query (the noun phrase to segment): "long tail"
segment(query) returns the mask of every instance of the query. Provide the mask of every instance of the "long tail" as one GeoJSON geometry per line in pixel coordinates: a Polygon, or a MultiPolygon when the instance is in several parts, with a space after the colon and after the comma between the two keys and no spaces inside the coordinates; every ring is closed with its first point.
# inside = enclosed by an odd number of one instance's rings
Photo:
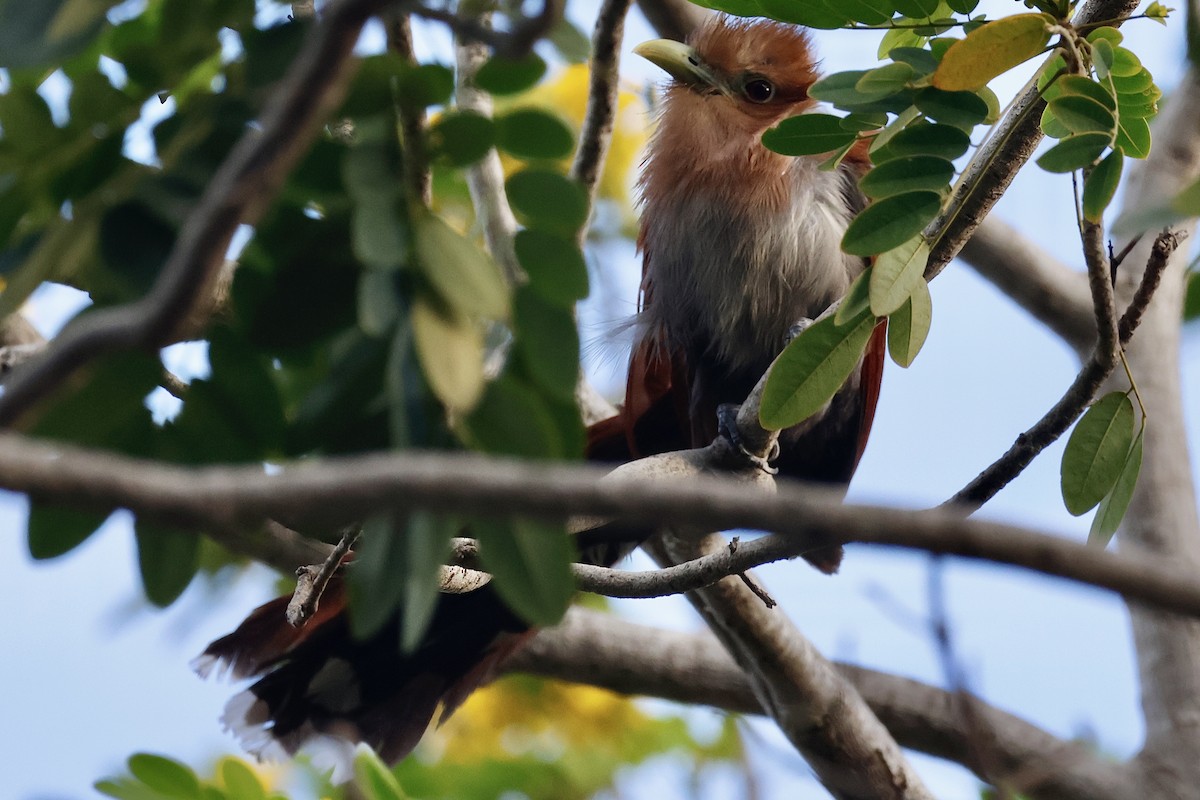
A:
{"type": "Polygon", "coordinates": [[[284,619],[288,598],[277,598],[256,609],[234,632],[211,643],[192,665],[203,676],[224,668],[236,678],[259,678],[255,683],[228,703],[221,721],[250,753],[272,761],[294,755],[302,749],[315,749],[335,766],[335,779],[341,779],[355,743],[368,743],[388,764],[400,761],[417,745],[440,705],[443,719],[455,710],[475,688],[491,679],[499,663],[535,633],[506,607],[489,587],[458,595],[441,595],[426,638],[412,654],[400,651],[398,614],[369,639],[358,640],[351,633],[345,608],[346,596],[340,577],[330,583],[317,614],[302,628],[292,628],[284,619]]]}

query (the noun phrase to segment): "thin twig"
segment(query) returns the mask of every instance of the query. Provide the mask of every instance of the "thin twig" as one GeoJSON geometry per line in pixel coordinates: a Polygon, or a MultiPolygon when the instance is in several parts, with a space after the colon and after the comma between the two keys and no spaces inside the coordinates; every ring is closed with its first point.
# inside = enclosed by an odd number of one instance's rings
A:
{"type": "MultiPolygon", "coordinates": [[[[517,285],[523,280],[524,274],[516,259],[513,242],[517,224],[506,198],[503,167],[496,149],[491,149],[483,159],[467,169],[467,181],[474,209],[489,251],[500,267],[510,285],[517,285]]],[[[494,108],[490,96],[474,85],[474,77],[480,67],[488,58],[488,46],[476,41],[459,41],[456,50],[456,99],[458,108],[475,112],[490,117],[494,108]]],[[[490,25],[490,16],[480,18],[479,25],[490,25]]]]}
{"type": "Polygon", "coordinates": [[[534,16],[522,17],[506,32],[497,31],[476,19],[461,17],[451,11],[427,7],[415,3],[404,6],[407,11],[416,16],[446,24],[460,41],[477,42],[490,46],[497,54],[510,58],[518,58],[528,54],[536,42],[547,35],[554,26],[561,20],[565,4],[563,0],[544,0],[541,11],[534,16]]]}
{"type": "MultiPolygon", "coordinates": [[[[1117,363],[1115,346],[1108,340],[1101,340],[1064,395],[1039,421],[1019,436],[1009,450],[945,503],[943,507],[954,507],[965,513],[972,513],[990,499],[1022,471],[1038,454],[1062,435],[1092,400],[1117,363]]],[[[1156,239],[1142,279],[1133,301],[1115,325],[1117,345],[1123,345],[1131,337],[1152,297],[1170,257],[1178,246],[1178,238],[1164,232],[1156,239]]],[[[1102,313],[1105,302],[1097,301],[1097,314],[1102,313]]],[[[1103,282],[1111,287],[1104,267],[1103,282]]]]}
{"type": "MultiPolygon", "coordinates": [[[[425,143],[426,114],[423,106],[400,102],[398,111],[404,158],[404,174],[412,197],[427,208],[432,202],[432,179],[425,143]]],[[[411,21],[408,14],[393,10],[386,14],[386,23],[388,46],[411,66],[415,66],[417,62],[413,48],[411,21]]]]}
{"type": "Polygon", "coordinates": [[[362,526],[356,524],[345,529],[338,543],[326,559],[319,565],[305,565],[296,569],[297,585],[286,611],[286,620],[294,627],[302,627],[316,613],[321,598],[331,578],[341,566],[344,559],[351,551],[361,534],[362,526]]]}
{"type": "MultiPolygon", "coordinates": [[[[590,204],[594,203],[597,187],[611,142],[611,138],[618,101],[620,53],[625,21],[632,0],[603,0],[593,32],[587,107],[570,175],[584,188],[590,204]]],[[[586,225],[579,233],[581,240],[586,238],[586,225]]]]}

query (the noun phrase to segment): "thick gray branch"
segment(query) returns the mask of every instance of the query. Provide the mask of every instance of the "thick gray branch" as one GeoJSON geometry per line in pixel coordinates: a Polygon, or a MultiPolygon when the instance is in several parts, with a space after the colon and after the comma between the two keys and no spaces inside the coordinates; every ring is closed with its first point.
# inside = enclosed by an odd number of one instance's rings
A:
{"type": "Polygon", "coordinates": [[[165,523],[193,529],[225,528],[236,532],[261,525],[265,518],[302,519],[313,526],[342,525],[388,509],[444,511],[490,515],[524,514],[552,518],[587,515],[645,524],[689,524],[717,529],[751,528],[792,535],[809,547],[834,542],[859,542],[902,547],[1005,563],[1102,587],[1165,609],[1200,617],[1200,579],[1174,560],[1141,553],[1118,555],[1024,529],[980,520],[965,520],[955,513],[841,505],[839,492],[789,482],[768,496],[727,479],[678,468],[679,480],[600,480],[604,471],[592,466],[532,463],[451,453],[387,454],[308,461],[269,475],[257,468],[241,466],[186,468],[63,445],[41,443],[16,434],[0,432],[0,487],[31,494],[44,502],[93,509],[124,507],[165,523]]]}
{"type": "MultiPolygon", "coordinates": [[[[764,594],[751,579],[727,578],[711,586],[687,594],[689,600],[746,675],[756,698],[816,773],[823,784],[837,800],[873,800],[880,797],[901,800],[924,800],[933,798],[900,749],[899,745],[849,682],[833,666],[800,631],[788,616],[770,608],[762,600],[764,594]]],[[[721,545],[719,538],[664,534],[651,550],[661,564],[682,563],[716,551],[721,545]]]]}
{"type": "MultiPolygon", "coordinates": [[[[972,761],[973,745],[985,747],[991,758],[990,766],[999,765],[1005,774],[990,779],[1006,778],[1010,785],[1035,797],[1055,797],[1064,800],[1124,800],[1137,795],[1123,768],[1076,743],[1064,741],[1019,718],[972,698],[974,718],[983,723],[987,741],[972,743],[958,695],[905,678],[845,664],[835,664],[839,673],[850,682],[902,746],[976,768],[972,761]]],[[[649,695],[688,704],[704,704],[736,713],[764,714],[745,674],[710,634],[681,633],[646,627],[585,609],[573,609],[561,625],[543,632],[505,664],[508,669],[602,687],[625,694],[649,695]]]]}

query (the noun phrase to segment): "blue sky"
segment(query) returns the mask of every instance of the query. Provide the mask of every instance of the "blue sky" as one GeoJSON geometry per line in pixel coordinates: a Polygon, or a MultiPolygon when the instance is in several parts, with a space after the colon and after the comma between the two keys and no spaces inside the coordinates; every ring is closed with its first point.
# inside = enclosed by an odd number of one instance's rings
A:
{"type": "MultiPolygon", "coordinates": [[[[77,552],[54,562],[32,564],[23,550],[24,500],[0,493],[0,563],[11,565],[0,591],[7,651],[0,661],[0,752],[4,752],[6,795],[26,800],[88,797],[91,781],[115,770],[135,750],[155,750],[198,764],[235,744],[221,734],[216,719],[232,687],[196,679],[186,664],[209,640],[226,632],[269,593],[268,571],[215,598],[194,584],[179,605],[165,612],[147,611],[139,601],[134,549],[127,518],[119,515],[77,552]]],[[[926,349],[908,371],[889,364],[872,440],[851,491],[851,500],[919,507],[936,504],[960,488],[1057,399],[1075,374],[1075,358],[1065,347],[966,268],[956,263],[933,283],[934,325],[926,349]]],[[[1135,668],[1124,607],[1110,595],[1008,570],[958,562],[946,571],[955,649],[971,688],[993,702],[1064,736],[1093,735],[1105,751],[1123,757],[1135,751],[1141,739],[1135,668]]],[[[792,563],[766,568],[762,578],[824,653],[939,683],[942,675],[926,625],[927,558],[854,546],[840,575],[831,579],[792,563]]],[[[1073,229],[1070,179],[1029,169],[996,212],[1069,264],[1082,265],[1073,229]]],[[[981,513],[1083,540],[1089,520],[1069,517],[1057,493],[1061,445],[1051,448],[981,513]]],[[[786,743],[768,725],[756,725],[763,746],[754,747],[767,798],[822,796],[786,743]]],[[[1178,82],[1183,53],[1180,19],[1167,28],[1143,20],[1126,28],[1127,40],[1167,91],[1178,82]]],[[[816,36],[826,71],[855,67],[876,50],[875,34],[841,32],[816,36]]],[[[940,798],[972,797],[975,780],[959,769],[922,757],[918,766],[940,798]]],[[[681,599],[616,604],[641,620],[688,628],[698,625],[681,599]]],[[[625,302],[631,310],[638,268],[630,244],[606,247],[603,268],[620,270],[625,302]]],[[[1200,337],[1191,329],[1184,336],[1184,384],[1189,408],[1200,394],[1200,337]]],[[[669,770],[630,775],[625,787],[633,797],[671,796],[669,770]]],[[[57,324],[69,300],[41,298],[32,310],[47,328],[57,324]]],[[[630,56],[622,68],[631,81],[658,80],[654,68],[630,56]]],[[[630,44],[654,36],[639,18],[628,26],[630,44]]],[[[1012,77],[993,85],[1004,102],[1023,78],[1012,77]]],[[[992,0],[993,15],[1010,12],[1013,3],[992,0]]],[[[1200,418],[1192,417],[1187,434],[1195,442],[1200,418]]]]}

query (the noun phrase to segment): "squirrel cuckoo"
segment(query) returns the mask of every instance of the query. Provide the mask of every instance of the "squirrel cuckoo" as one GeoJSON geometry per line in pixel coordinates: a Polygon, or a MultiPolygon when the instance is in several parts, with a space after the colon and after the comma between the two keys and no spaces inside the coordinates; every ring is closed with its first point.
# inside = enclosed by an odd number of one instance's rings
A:
{"type": "MultiPolygon", "coordinates": [[[[673,76],[644,165],[640,246],[645,256],[642,302],[623,411],[589,430],[589,457],[612,461],[708,444],[718,432],[717,407],[742,401],[780,350],[796,322],[815,317],[843,293],[865,264],[838,249],[845,226],[863,203],[855,183],[866,164],[863,152],[853,152],[837,171],[819,171],[820,158],[783,156],[764,149],[759,138],[768,127],[813,105],[806,90],[818,78],[807,36],[797,27],[768,21],[733,21],[717,16],[696,32],[690,47],[672,41],[649,42],[636,50],[673,76]]],[[[426,637],[413,653],[403,654],[398,649],[398,618],[369,640],[355,640],[349,632],[343,584],[332,581],[315,616],[302,629],[291,628],[285,620],[286,597],[256,609],[235,632],[212,643],[195,664],[202,675],[221,663],[237,678],[258,677],[255,684],[229,702],[222,720],[259,757],[295,754],[302,746],[321,740],[346,752],[355,742],[368,742],[386,762],[398,762],[414,748],[440,705],[443,719],[494,672],[498,663],[534,633],[486,587],[465,595],[442,595],[426,637]]],[[[822,413],[782,434],[777,464],[780,476],[846,484],[859,461],[878,395],[883,350],[879,327],[861,366],[822,413]]],[[[580,542],[586,561],[610,565],[630,550],[607,542],[591,548],[580,542]]],[[[836,570],[841,548],[829,548],[808,557],[823,571],[836,570]]]]}

